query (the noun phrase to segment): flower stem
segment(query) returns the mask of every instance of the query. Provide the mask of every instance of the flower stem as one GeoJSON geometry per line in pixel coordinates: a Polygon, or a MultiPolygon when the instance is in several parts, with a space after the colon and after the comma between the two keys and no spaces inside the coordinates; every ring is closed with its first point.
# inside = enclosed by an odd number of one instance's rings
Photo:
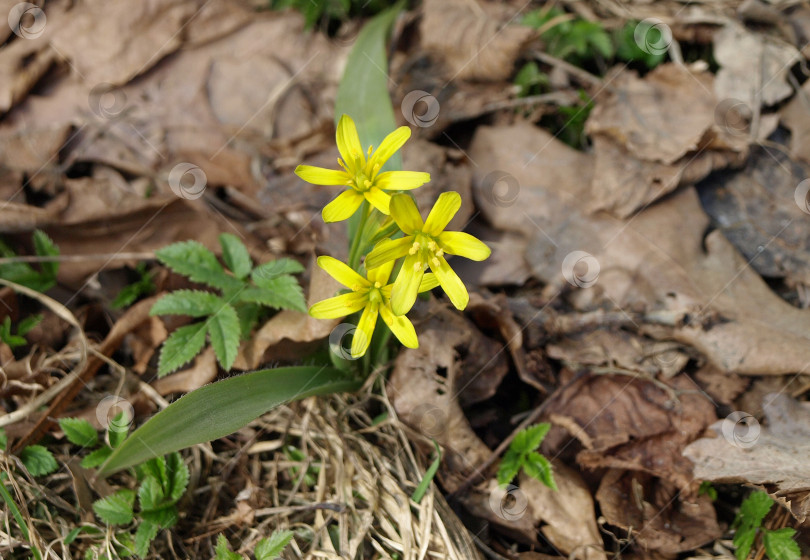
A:
{"type": "Polygon", "coordinates": [[[354,237],[351,243],[349,254],[349,258],[348,265],[354,270],[358,269],[360,257],[360,251],[362,247],[362,240],[366,223],[370,214],[371,209],[368,202],[364,202],[361,208],[362,216],[354,237]]]}

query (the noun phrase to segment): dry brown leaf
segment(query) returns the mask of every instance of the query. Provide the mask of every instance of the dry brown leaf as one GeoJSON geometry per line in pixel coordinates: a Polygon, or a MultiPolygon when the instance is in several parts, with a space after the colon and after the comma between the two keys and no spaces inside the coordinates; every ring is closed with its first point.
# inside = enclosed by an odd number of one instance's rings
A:
{"type": "Polygon", "coordinates": [[[587,308],[601,304],[642,312],[650,323],[668,327],[668,338],[694,346],[722,370],[745,374],[778,374],[799,372],[810,360],[810,311],[793,308],[775,294],[717,230],[704,237],[709,222],[692,187],[687,187],[670,196],[665,203],[652,205],[628,220],[618,220],[604,214],[584,215],[582,207],[591,184],[592,158],[568,148],[540,129],[522,122],[513,126],[478,128],[469,152],[478,165],[474,183],[477,204],[483,215],[497,228],[525,233],[531,240],[526,255],[535,275],[555,289],[571,291],[574,304],[587,308]],[[586,289],[576,287],[575,270],[567,270],[571,283],[563,275],[563,262],[573,251],[585,251],[594,258],[600,269],[593,285],[586,289]],[[495,170],[509,173],[517,187],[514,198],[507,203],[490,200],[487,176],[495,170]]]}
{"type": "Polygon", "coordinates": [[[131,351],[133,360],[132,370],[141,376],[146,370],[151,359],[162,343],[166,340],[168,333],[163,321],[157,317],[151,317],[142,323],[134,329],[131,334],[127,336],[126,342],[131,351]]]}
{"type": "Polygon", "coordinates": [[[767,425],[763,427],[747,412],[737,412],[711,426],[717,437],[701,439],[692,443],[682,453],[694,463],[694,476],[699,479],[719,482],[756,484],[766,487],[773,497],[785,503],[799,522],[804,523],[810,513],[810,468],[807,458],[810,453],[810,403],[796,401],[783,393],[772,393],[765,397],[763,405],[767,425]]]}
{"type": "Polygon", "coordinates": [[[719,100],[731,99],[742,101],[751,113],[756,113],[761,105],[770,106],[790,96],[792,89],[786,79],[792,65],[801,59],[801,55],[795,47],[778,39],[762,33],[750,32],[735,22],[729,21],[721,30],[714,35],[714,58],[720,66],[713,86],[719,100]]]}
{"type": "Polygon", "coordinates": [[[420,28],[423,48],[443,61],[446,67],[447,77],[451,79],[465,79],[485,81],[497,81],[506,79],[511,75],[514,63],[522,47],[533,36],[533,30],[524,26],[510,24],[515,12],[510,8],[496,3],[461,0],[426,0],[423,5],[423,16],[420,28]]]}
{"type": "Polygon", "coordinates": [[[791,131],[790,147],[792,157],[799,158],[810,165],[810,82],[805,82],[804,86],[799,90],[791,101],[780,110],[780,122],[791,131]]]}

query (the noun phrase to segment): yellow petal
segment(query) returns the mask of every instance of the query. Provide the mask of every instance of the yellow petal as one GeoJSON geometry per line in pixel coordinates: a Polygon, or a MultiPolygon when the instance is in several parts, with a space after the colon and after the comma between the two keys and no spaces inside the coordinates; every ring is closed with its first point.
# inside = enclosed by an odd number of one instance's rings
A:
{"type": "Polygon", "coordinates": [[[351,177],[346,172],[305,165],[298,165],[295,170],[295,174],[305,181],[317,185],[347,185],[351,177]]]}
{"type": "Polygon", "coordinates": [[[406,316],[394,316],[388,306],[382,306],[378,309],[383,320],[392,332],[403,345],[409,348],[418,348],[418,341],[416,333],[412,323],[406,316]]]}
{"type": "Polygon", "coordinates": [[[354,358],[362,357],[368,349],[374,330],[376,324],[378,313],[378,304],[373,304],[365,307],[352,339],[351,350],[351,356],[354,358]]]}
{"type": "Polygon", "coordinates": [[[430,174],[425,172],[401,171],[390,171],[379,174],[374,182],[377,187],[386,190],[408,190],[416,188],[430,181],[430,174]]]}
{"type": "Polygon", "coordinates": [[[372,188],[364,192],[363,194],[368,201],[377,209],[385,215],[389,215],[390,195],[375,187],[372,188]]]}
{"type": "Polygon", "coordinates": [[[414,201],[409,194],[396,194],[391,197],[390,210],[392,216],[402,231],[407,235],[411,235],[414,231],[423,229],[424,224],[414,201]]]}
{"type": "Polygon", "coordinates": [[[385,163],[409,138],[411,134],[411,130],[406,126],[402,126],[393,132],[387,135],[375,152],[373,154],[369,162],[369,166],[373,169],[374,165],[379,165],[381,168],[385,163]]]}
{"type": "Polygon", "coordinates": [[[392,260],[378,267],[368,270],[367,276],[370,283],[379,282],[383,286],[387,285],[392,271],[395,264],[395,260],[392,260]]]}
{"type": "Polygon", "coordinates": [[[344,161],[348,166],[352,166],[356,157],[363,156],[363,150],[359,138],[355,124],[349,115],[343,114],[340,119],[337,127],[336,136],[337,147],[344,161]]]}
{"type": "Polygon", "coordinates": [[[360,193],[350,187],[324,207],[322,211],[322,217],[325,222],[335,222],[347,219],[353,215],[360,206],[364,199],[360,193]]]}
{"type": "Polygon", "coordinates": [[[438,279],[434,273],[426,273],[423,277],[419,287],[418,292],[421,293],[432,290],[433,289],[440,285],[438,279]]]}
{"type": "Polygon", "coordinates": [[[386,239],[379,242],[367,256],[365,262],[366,269],[369,270],[376,268],[386,263],[407,255],[414,241],[413,235],[397,239],[386,239]]]}
{"type": "Polygon", "coordinates": [[[443,257],[435,257],[439,265],[436,265],[431,258],[430,268],[435,273],[442,288],[456,308],[460,310],[465,309],[469,301],[469,295],[465,286],[443,257]]]}
{"type": "Polygon", "coordinates": [[[430,212],[425,222],[424,231],[429,234],[436,236],[440,234],[458,211],[461,205],[461,196],[456,192],[446,192],[441,194],[430,212]]]}
{"type": "Polygon", "coordinates": [[[309,314],[313,317],[320,319],[332,319],[346,316],[362,309],[367,303],[368,296],[364,293],[351,292],[351,293],[344,294],[318,302],[309,309],[309,314]]]}
{"type": "Polygon", "coordinates": [[[421,257],[418,255],[409,255],[404,261],[393,287],[391,297],[391,306],[392,312],[396,315],[404,315],[411,309],[415,302],[420,284],[425,271],[421,264],[421,257]],[[416,266],[417,264],[421,265],[417,270],[416,266]]]}
{"type": "Polygon", "coordinates": [[[469,234],[462,232],[442,232],[437,239],[439,245],[442,250],[449,254],[458,255],[472,260],[479,261],[484,260],[490,256],[491,252],[490,248],[481,241],[469,234]]]}
{"type": "Polygon", "coordinates": [[[317,264],[325,271],[336,280],[345,286],[351,289],[358,287],[366,288],[370,286],[369,281],[361,276],[347,265],[337,259],[330,256],[322,256],[317,259],[317,264]]]}

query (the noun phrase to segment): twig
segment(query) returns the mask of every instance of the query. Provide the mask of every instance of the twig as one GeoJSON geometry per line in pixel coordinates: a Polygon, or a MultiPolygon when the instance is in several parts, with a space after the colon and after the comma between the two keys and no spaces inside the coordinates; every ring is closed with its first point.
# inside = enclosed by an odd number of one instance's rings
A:
{"type": "Polygon", "coordinates": [[[130,253],[114,253],[83,255],[67,255],[45,256],[20,256],[0,258],[0,265],[18,263],[70,262],[83,262],[91,260],[129,260],[133,259],[138,260],[153,260],[156,258],[154,252],[134,252],[130,253]]]}
{"type": "Polygon", "coordinates": [[[560,68],[581,81],[586,82],[595,86],[601,86],[603,82],[602,79],[559,58],[553,56],[541,51],[533,51],[530,55],[545,63],[560,68]]]}

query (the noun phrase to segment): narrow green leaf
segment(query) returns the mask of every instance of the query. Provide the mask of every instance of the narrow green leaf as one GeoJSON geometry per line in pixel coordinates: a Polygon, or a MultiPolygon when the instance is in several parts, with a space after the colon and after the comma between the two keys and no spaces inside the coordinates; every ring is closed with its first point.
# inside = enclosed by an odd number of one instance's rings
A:
{"type": "Polygon", "coordinates": [[[206,284],[219,289],[237,289],[242,284],[239,280],[227,274],[217,260],[215,255],[199,242],[195,241],[184,241],[169,245],[157,251],[156,255],[163,264],[178,273],[188,277],[192,281],[206,284]]]}
{"type": "Polygon", "coordinates": [[[276,531],[268,538],[260,540],[255,547],[254,552],[256,560],[276,560],[287,546],[293,540],[294,532],[287,530],[276,531]]]}
{"type": "Polygon", "coordinates": [[[88,469],[97,467],[102,464],[112,454],[112,448],[106,445],[92,452],[83,458],[80,464],[82,467],[88,469]]]}
{"type": "Polygon", "coordinates": [[[763,542],[767,554],[770,560],[798,560],[802,557],[800,549],[794,538],[796,531],[788,527],[776,530],[767,530],[763,532],[763,542]]]}
{"type": "Polygon", "coordinates": [[[135,537],[135,552],[137,556],[144,557],[148,554],[150,545],[152,541],[157,535],[159,529],[158,525],[144,519],[139,525],[135,537]]]}
{"type": "Polygon", "coordinates": [[[207,326],[206,322],[203,321],[177,328],[164,343],[161,349],[158,368],[158,376],[161,377],[177,369],[188,362],[198,354],[204,345],[207,326]]]}
{"type": "Polygon", "coordinates": [[[251,278],[256,285],[261,287],[264,280],[270,280],[278,276],[286,274],[296,274],[304,271],[304,267],[298,261],[288,258],[283,258],[261,264],[254,269],[251,274],[251,278]]]}
{"type": "Polygon", "coordinates": [[[217,544],[215,550],[215,560],[243,560],[241,555],[235,553],[230,550],[230,546],[225,536],[220,534],[217,539],[217,544]]]}
{"type": "Polygon", "coordinates": [[[151,316],[160,315],[186,315],[197,318],[210,315],[215,313],[226,304],[225,300],[213,293],[199,290],[193,290],[186,289],[182,290],[177,290],[161,297],[152,307],[149,312],[151,316]]]}
{"type": "Polygon", "coordinates": [[[96,429],[86,420],[78,418],[61,418],[59,422],[60,427],[64,432],[68,440],[74,444],[83,447],[95,447],[98,443],[98,435],[96,429]]]}
{"type": "Polygon", "coordinates": [[[237,278],[244,279],[250,274],[252,266],[252,260],[247,249],[240,239],[233,234],[223,233],[218,237],[222,250],[224,262],[237,278]]]}
{"type": "Polygon", "coordinates": [[[416,503],[420,503],[428,489],[440,465],[442,455],[441,450],[437,442],[433,441],[436,451],[436,457],[426,471],[424,476],[415,490],[410,498],[416,503]]]}
{"type": "Polygon", "coordinates": [[[226,370],[230,370],[236,358],[239,349],[240,333],[240,328],[239,319],[235,310],[231,305],[225,304],[213,315],[207,320],[208,332],[214,352],[221,366],[226,370]]]}
{"type": "Polygon", "coordinates": [[[7,447],[7,435],[4,428],[0,428],[0,450],[6,451],[7,447]]]}
{"type": "Polygon", "coordinates": [[[100,471],[104,476],[146,460],[204,442],[214,440],[234,432],[281,403],[317,395],[356,390],[361,384],[339,370],[325,367],[289,367],[259,371],[230,378],[205,386],[182,397],[154,416],[134,432],[119,446],[100,471]]]}
{"type": "Polygon", "coordinates": [[[122,489],[113,494],[102,499],[98,500],[93,503],[93,509],[98,517],[107,524],[127,524],[131,522],[134,516],[133,509],[135,494],[132,490],[126,489],[122,489]]]}
{"type": "Polygon", "coordinates": [[[129,430],[129,423],[131,419],[126,417],[127,413],[122,409],[113,419],[108,426],[107,435],[107,439],[111,448],[115,449],[126,437],[129,430]]]}
{"type": "MultiPolygon", "coordinates": [[[[388,88],[388,64],[386,48],[389,31],[397,16],[405,5],[401,0],[390,8],[371,19],[361,30],[349,55],[338,90],[335,105],[335,123],[345,113],[355,120],[361,142],[365,148],[370,144],[377,148],[384,137],[396,128],[396,122],[388,88]]],[[[401,168],[401,154],[395,153],[384,168],[394,170],[401,168]]]]}
{"type": "Polygon", "coordinates": [[[239,301],[252,302],[279,309],[292,309],[305,312],[307,308],[302,288],[295,277],[285,275],[264,281],[262,287],[258,288],[249,287],[240,292],[238,296],[239,301]]]}
{"type": "Polygon", "coordinates": [[[32,445],[24,448],[20,454],[20,459],[32,476],[41,476],[49,474],[57,470],[58,465],[52,453],[42,445],[32,445]]]}

